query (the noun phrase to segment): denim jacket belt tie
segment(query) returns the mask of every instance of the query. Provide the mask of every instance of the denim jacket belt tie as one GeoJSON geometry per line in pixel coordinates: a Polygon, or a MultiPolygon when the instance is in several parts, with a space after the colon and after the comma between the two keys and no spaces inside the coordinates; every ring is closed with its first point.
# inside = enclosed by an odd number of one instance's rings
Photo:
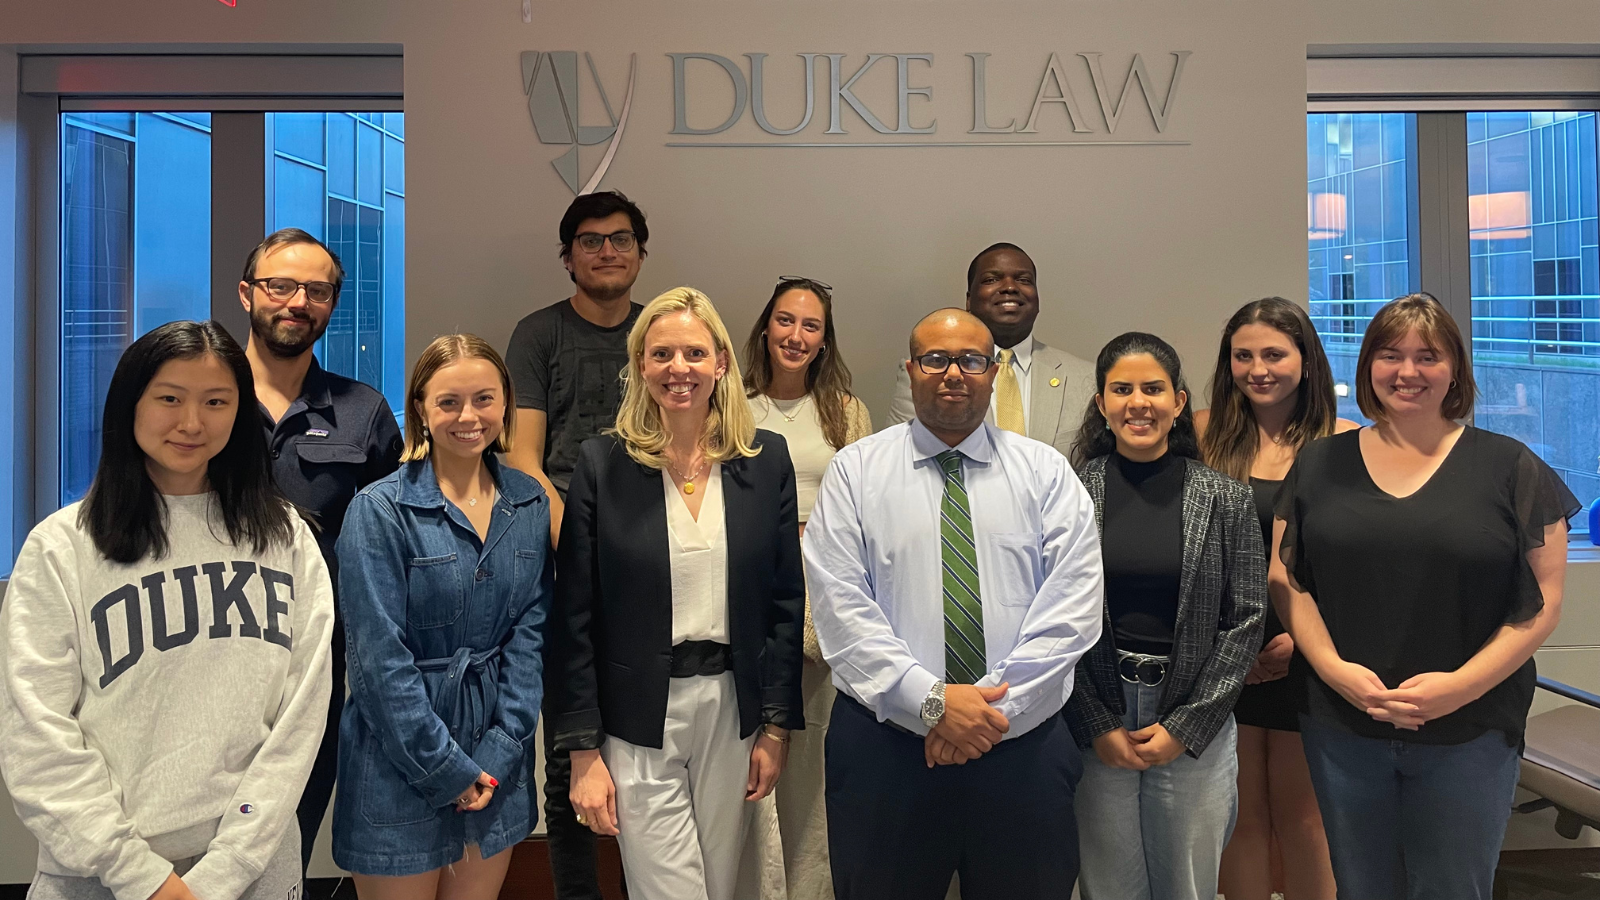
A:
{"type": "Polygon", "coordinates": [[[497,704],[501,648],[497,645],[487,650],[474,652],[470,647],[461,647],[450,657],[415,661],[417,668],[426,676],[441,672],[445,673],[445,679],[431,692],[433,709],[447,727],[459,747],[470,756],[474,753],[497,704]]]}

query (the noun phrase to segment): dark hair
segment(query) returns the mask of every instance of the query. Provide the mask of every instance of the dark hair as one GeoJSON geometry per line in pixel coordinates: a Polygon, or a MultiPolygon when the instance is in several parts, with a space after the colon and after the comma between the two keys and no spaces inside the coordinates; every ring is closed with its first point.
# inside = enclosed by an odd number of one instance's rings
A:
{"type": "Polygon", "coordinates": [[[1415,330],[1427,346],[1450,359],[1453,380],[1440,409],[1442,418],[1453,420],[1464,418],[1473,412],[1476,395],[1476,383],[1461,332],[1455,320],[1437,299],[1430,294],[1419,292],[1400,297],[1384,305],[1374,316],[1367,327],[1357,360],[1356,397],[1361,412],[1377,423],[1383,421],[1388,413],[1372,387],[1371,368],[1377,351],[1402,339],[1408,332],[1415,330]]]}
{"type": "Polygon", "coordinates": [[[337,302],[344,277],[344,269],[338,256],[324,243],[302,229],[291,227],[278,230],[264,238],[248,255],[245,262],[241,280],[249,283],[256,278],[256,269],[260,259],[268,253],[283,246],[302,244],[314,245],[327,253],[331,260],[333,269],[331,282],[334,288],[334,301],[337,302]]]}
{"type": "Polygon", "coordinates": [[[830,446],[841,450],[848,442],[847,405],[852,397],[851,387],[852,377],[838,348],[832,311],[832,295],[827,287],[811,279],[800,278],[780,280],[771,297],[754,324],[746,344],[743,383],[749,398],[765,393],[772,381],[772,367],[764,335],[778,298],[793,290],[808,291],[817,297],[824,309],[824,336],[821,350],[807,368],[806,387],[813,398],[824,436],[830,446]]]}
{"type": "Polygon", "coordinates": [[[208,463],[207,473],[211,489],[215,492],[229,540],[237,545],[247,541],[258,554],[274,543],[288,544],[293,538],[291,508],[274,487],[252,373],[243,350],[217,322],[176,321],[155,328],[127,347],[114,370],[104,406],[102,447],[96,475],[78,513],[79,527],[87,529],[96,547],[107,559],[124,564],[164,556],[169,549],[165,503],[146,470],[147,457],[134,438],[136,409],[150,381],[167,361],[213,355],[232,371],[238,388],[238,403],[229,441],[208,463]]]}
{"type": "MultiPolygon", "coordinates": [[[[1141,332],[1128,332],[1113,338],[1099,353],[1095,368],[1097,396],[1103,393],[1108,372],[1123,357],[1140,354],[1150,354],[1171,379],[1175,391],[1188,392],[1177,353],[1167,342],[1155,335],[1141,332]]],[[[1093,398],[1090,399],[1072,451],[1072,464],[1076,469],[1090,460],[1113,453],[1116,448],[1115,438],[1093,398]]],[[[1200,454],[1190,404],[1186,403],[1175,419],[1168,436],[1168,449],[1173,455],[1199,460],[1200,454]]]]}
{"type": "Polygon", "coordinates": [[[1028,258],[1029,262],[1034,265],[1036,275],[1037,267],[1030,256],[1021,248],[1013,243],[1005,242],[1000,242],[991,245],[980,252],[970,261],[967,273],[966,285],[969,290],[973,281],[976,276],[978,263],[981,258],[990,253],[999,250],[1013,250],[1028,258]]]}
{"type": "Polygon", "coordinates": [[[1302,356],[1303,373],[1297,392],[1296,401],[1283,436],[1284,443],[1298,450],[1311,440],[1332,434],[1337,420],[1337,403],[1332,372],[1314,326],[1303,307],[1275,295],[1245,304],[1230,319],[1224,328],[1210,387],[1210,420],[1201,444],[1207,466],[1246,483],[1260,443],[1252,404],[1233,382],[1231,337],[1243,326],[1258,323],[1273,328],[1291,339],[1302,356]]]}
{"type": "Polygon", "coordinates": [[[579,225],[586,220],[605,218],[619,212],[626,213],[630,220],[630,227],[636,238],[641,259],[648,255],[646,249],[649,233],[645,215],[639,207],[620,191],[612,190],[579,195],[571,203],[561,219],[558,232],[560,243],[559,257],[564,261],[570,258],[573,244],[579,225]]]}

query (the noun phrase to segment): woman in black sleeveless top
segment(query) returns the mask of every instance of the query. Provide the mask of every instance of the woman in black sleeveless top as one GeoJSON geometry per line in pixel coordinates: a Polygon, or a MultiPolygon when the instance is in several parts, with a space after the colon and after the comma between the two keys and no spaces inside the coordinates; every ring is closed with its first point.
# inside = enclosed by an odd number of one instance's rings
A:
{"type": "MultiPolygon", "coordinates": [[[[1250,302],[1235,313],[1223,331],[1211,388],[1210,409],[1195,414],[1206,464],[1251,486],[1265,547],[1271,548],[1274,504],[1280,484],[1302,446],[1317,438],[1358,427],[1354,422],[1337,418],[1333,379],[1314,327],[1301,307],[1277,296],[1250,302]]],[[[1293,642],[1269,604],[1263,645],[1237,704],[1239,809],[1236,825],[1222,860],[1219,889],[1230,900],[1268,900],[1275,889],[1304,900],[1331,900],[1335,890],[1326,841],[1299,734],[1298,716],[1304,697],[1304,662],[1295,656],[1293,642]],[[1273,885],[1273,843],[1281,855],[1282,884],[1273,885]]]]}
{"type": "Polygon", "coordinates": [[[1450,314],[1432,297],[1420,294],[1397,299],[1378,312],[1366,331],[1357,365],[1357,401],[1375,425],[1318,441],[1303,449],[1280,491],[1275,512],[1278,556],[1272,565],[1272,598],[1310,666],[1302,739],[1323,816],[1340,897],[1488,900],[1518,777],[1520,749],[1536,679],[1532,656],[1558,622],[1566,567],[1566,521],[1580,506],[1555,471],[1515,439],[1457,423],[1473,411],[1475,384],[1462,337],[1450,314]]]}

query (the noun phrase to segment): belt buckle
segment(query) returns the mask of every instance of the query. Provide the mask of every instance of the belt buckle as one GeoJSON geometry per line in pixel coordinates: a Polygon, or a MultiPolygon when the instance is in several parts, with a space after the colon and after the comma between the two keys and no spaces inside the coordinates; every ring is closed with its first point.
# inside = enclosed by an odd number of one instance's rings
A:
{"type": "Polygon", "coordinates": [[[1164,682],[1167,671],[1168,661],[1163,658],[1131,653],[1121,653],[1118,662],[1118,674],[1122,681],[1132,684],[1140,684],[1151,687],[1158,686],[1164,682]]]}

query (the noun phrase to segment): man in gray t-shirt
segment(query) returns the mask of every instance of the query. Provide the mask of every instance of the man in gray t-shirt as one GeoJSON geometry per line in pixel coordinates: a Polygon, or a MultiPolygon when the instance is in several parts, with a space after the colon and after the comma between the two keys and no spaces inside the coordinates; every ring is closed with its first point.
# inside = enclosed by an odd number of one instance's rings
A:
{"type": "Polygon", "coordinates": [[[507,462],[537,478],[552,496],[552,540],[558,538],[563,501],[580,444],[613,424],[621,394],[619,374],[627,361],[627,336],[642,307],[630,298],[645,255],[648,231],[642,211],[618,191],[579,195],[568,209],[560,225],[561,257],[576,287],[572,297],[523,317],[512,334],[505,357],[517,392],[516,442],[507,462]]]}
{"type": "Polygon", "coordinates": [[[629,302],[623,322],[609,327],[597,325],[578,312],[572,300],[564,300],[524,317],[512,335],[507,363],[513,374],[519,416],[543,411],[545,420],[542,470],[564,500],[581,442],[613,425],[621,395],[619,375],[627,363],[626,339],[641,308],[639,304],[629,302]]]}
{"type": "MultiPolygon", "coordinates": [[[[619,376],[627,362],[627,337],[642,308],[630,298],[645,255],[648,230],[643,212],[619,191],[605,191],[576,197],[559,223],[560,255],[576,288],[572,297],[524,316],[512,334],[505,357],[516,391],[516,441],[506,461],[539,480],[551,498],[551,542],[558,538],[564,499],[581,443],[613,425],[621,396],[619,376]]],[[[549,727],[544,730],[545,784],[545,816],[552,873],[557,900],[602,900],[597,876],[595,836],[589,828],[576,822],[569,796],[571,769],[569,754],[553,750],[549,727]]],[[[547,666],[545,699],[554,693],[547,666]]]]}

